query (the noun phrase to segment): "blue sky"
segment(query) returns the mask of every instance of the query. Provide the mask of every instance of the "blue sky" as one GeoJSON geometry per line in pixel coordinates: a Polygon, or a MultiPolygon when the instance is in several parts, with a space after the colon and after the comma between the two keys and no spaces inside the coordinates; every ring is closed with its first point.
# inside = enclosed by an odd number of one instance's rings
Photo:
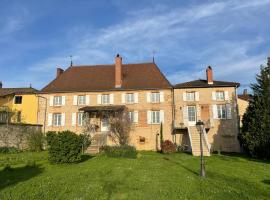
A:
{"type": "Polygon", "coordinates": [[[114,62],[114,57],[118,52],[122,55],[124,63],[150,62],[155,51],[155,60],[158,65],[172,83],[182,82],[205,77],[205,68],[210,64],[214,70],[214,79],[218,80],[237,81],[243,85],[242,89],[254,81],[255,73],[259,72],[259,66],[266,63],[266,59],[270,54],[270,11],[270,0],[231,0],[223,1],[193,0],[185,1],[147,0],[143,1],[123,0],[110,1],[106,0],[87,1],[83,0],[72,1],[68,0],[62,1],[48,0],[44,1],[28,0],[20,1],[0,0],[1,5],[0,10],[0,79],[5,87],[22,87],[31,85],[39,90],[55,78],[56,68],[60,66],[65,69],[69,66],[70,60],[69,55],[73,55],[74,65],[93,64],[110,64],[114,62]]]}

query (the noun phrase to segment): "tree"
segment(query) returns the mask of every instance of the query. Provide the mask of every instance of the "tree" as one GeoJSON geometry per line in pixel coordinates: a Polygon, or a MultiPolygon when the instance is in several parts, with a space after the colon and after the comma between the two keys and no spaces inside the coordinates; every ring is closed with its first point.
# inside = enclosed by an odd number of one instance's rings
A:
{"type": "Polygon", "coordinates": [[[246,112],[243,117],[243,126],[241,132],[239,136],[240,144],[241,142],[243,148],[250,156],[259,158],[268,159],[270,160],[270,58],[268,58],[267,66],[261,66],[260,73],[256,77],[256,83],[251,85],[253,92],[253,100],[250,102],[246,112]]]}
{"type": "Polygon", "coordinates": [[[110,117],[109,124],[110,122],[110,135],[109,135],[115,143],[121,145],[121,146],[128,145],[131,128],[131,123],[128,112],[126,109],[122,112],[116,112],[114,116],[110,117]]]}
{"type": "Polygon", "coordinates": [[[164,142],[163,135],[163,123],[161,123],[160,126],[160,147],[162,150],[162,143],[164,142]]]}

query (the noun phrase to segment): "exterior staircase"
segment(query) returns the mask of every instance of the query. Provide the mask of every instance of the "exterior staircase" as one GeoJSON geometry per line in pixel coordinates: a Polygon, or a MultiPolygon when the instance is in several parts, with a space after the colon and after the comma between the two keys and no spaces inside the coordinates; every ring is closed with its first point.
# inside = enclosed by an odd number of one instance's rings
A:
{"type": "Polygon", "coordinates": [[[87,153],[91,154],[95,154],[99,153],[100,147],[106,145],[107,136],[106,133],[95,133],[92,138],[91,140],[91,144],[86,151],[87,153]]]}
{"type": "MultiPolygon", "coordinates": [[[[200,134],[196,127],[197,126],[190,126],[188,127],[188,131],[191,147],[191,148],[193,156],[200,156],[200,134]]],[[[208,142],[208,141],[205,129],[204,128],[204,132],[202,136],[203,152],[203,156],[210,156],[210,148],[211,148],[209,143],[208,142]]]]}

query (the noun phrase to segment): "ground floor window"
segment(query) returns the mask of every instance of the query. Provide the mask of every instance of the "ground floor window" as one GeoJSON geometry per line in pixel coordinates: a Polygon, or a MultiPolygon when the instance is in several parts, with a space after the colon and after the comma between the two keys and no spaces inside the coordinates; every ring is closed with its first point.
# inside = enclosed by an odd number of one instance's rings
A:
{"type": "Polygon", "coordinates": [[[217,105],[217,115],[218,119],[226,119],[226,105],[217,105]]]}
{"type": "Polygon", "coordinates": [[[53,126],[61,126],[61,123],[62,117],[61,113],[54,113],[53,116],[53,126]]]}

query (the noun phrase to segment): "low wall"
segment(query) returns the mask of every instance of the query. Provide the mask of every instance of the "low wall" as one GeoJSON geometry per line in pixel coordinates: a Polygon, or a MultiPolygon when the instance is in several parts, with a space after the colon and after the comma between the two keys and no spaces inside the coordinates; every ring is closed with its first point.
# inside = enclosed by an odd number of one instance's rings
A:
{"type": "Polygon", "coordinates": [[[23,150],[27,148],[27,143],[26,141],[27,133],[35,131],[41,131],[42,129],[42,125],[22,124],[0,124],[0,147],[6,146],[11,147],[15,147],[19,149],[23,150]]]}

